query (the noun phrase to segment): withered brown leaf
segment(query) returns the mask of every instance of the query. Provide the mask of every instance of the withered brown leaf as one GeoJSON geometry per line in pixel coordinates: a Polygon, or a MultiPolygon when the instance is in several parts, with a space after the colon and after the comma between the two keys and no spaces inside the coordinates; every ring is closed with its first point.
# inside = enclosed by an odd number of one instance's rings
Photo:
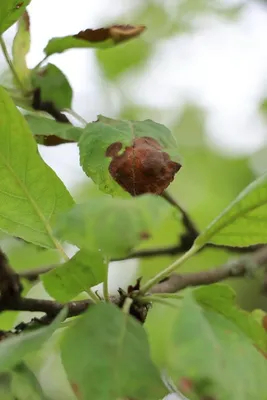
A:
{"type": "Polygon", "coordinates": [[[116,43],[119,43],[132,38],[139,36],[145,29],[145,25],[138,25],[134,26],[130,25],[114,25],[106,28],[92,29],[88,29],[81,31],[77,34],[72,36],[75,38],[85,40],[89,42],[101,42],[106,40],[111,39],[116,43]]]}
{"type": "Polygon", "coordinates": [[[106,151],[106,156],[112,158],[109,168],[110,174],[117,183],[133,196],[149,193],[161,195],[173,180],[175,175],[181,167],[179,163],[172,161],[168,153],[163,151],[162,147],[155,139],[148,137],[142,137],[133,139],[133,146],[126,147],[122,154],[119,153],[123,145],[119,142],[111,144],[106,151]]]}

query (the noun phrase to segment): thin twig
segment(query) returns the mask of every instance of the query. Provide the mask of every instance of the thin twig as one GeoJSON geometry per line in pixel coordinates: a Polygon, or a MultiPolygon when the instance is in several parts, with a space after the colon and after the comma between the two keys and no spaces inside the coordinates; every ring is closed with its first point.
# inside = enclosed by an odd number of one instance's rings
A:
{"type": "MultiPolygon", "coordinates": [[[[175,245],[142,250],[130,253],[124,260],[127,259],[146,258],[164,256],[176,256],[186,252],[193,246],[195,239],[199,236],[199,232],[196,226],[193,221],[189,215],[173,197],[166,191],[162,195],[162,197],[177,209],[181,213],[182,217],[182,221],[185,231],[179,238],[179,243],[175,245]]],[[[245,247],[234,247],[218,245],[211,243],[207,243],[200,251],[207,248],[213,248],[225,250],[231,252],[243,254],[250,253],[259,248],[263,245],[257,245],[245,247]]],[[[119,261],[123,259],[121,259],[111,260],[114,261],[119,261]]]]}
{"type": "Polygon", "coordinates": [[[181,213],[182,217],[182,222],[186,232],[185,233],[184,238],[182,235],[181,242],[185,241],[189,243],[189,249],[192,245],[192,244],[199,234],[199,232],[189,215],[175,199],[166,191],[162,194],[163,198],[173,206],[181,213]]]}
{"type": "Polygon", "coordinates": [[[181,254],[185,252],[186,250],[183,245],[183,244],[174,246],[154,248],[137,251],[130,253],[129,255],[122,259],[123,258],[114,259],[111,261],[121,261],[130,259],[143,258],[147,258],[163,256],[173,256],[181,254]]]}
{"type": "MultiPolygon", "coordinates": [[[[8,303],[3,304],[0,301],[0,312],[5,310],[14,311],[19,311],[38,312],[45,313],[49,319],[55,317],[64,307],[68,308],[67,318],[77,316],[81,314],[86,311],[89,306],[96,305],[91,299],[82,300],[78,301],[74,301],[64,304],[51,300],[46,300],[31,298],[25,298],[21,297],[12,301],[11,298],[8,303]]],[[[119,303],[119,296],[113,296],[111,299],[112,303],[117,304],[119,303]]]]}
{"type": "MultiPolygon", "coordinates": [[[[251,269],[255,270],[267,264],[267,246],[266,246],[246,256],[243,256],[238,259],[209,270],[192,273],[176,274],[172,275],[167,279],[151,288],[149,292],[153,294],[158,293],[173,293],[192,286],[208,285],[214,283],[230,278],[245,277],[251,269]]],[[[79,315],[85,311],[90,306],[94,304],[91,300],[73,301],[64,305],[55,301],[26,298],[22,298],[19,296],[7,296],[7,298],[1,298],[0,305],[0,311],[8,310],[38,312],[42,312],[46,314],[44,322],[48,322],[61,311],[64,306],[67,306],[69,311],[67,317],[71,317],[79,315]]],[[[114,296],[110,299],[113,304],[121,305],[121,296],[114,296]]],[[[0,268],[0,273],[6,269],[5,265],[6,259],[4,255],[4,262],[0,268]]],[[[8,266],[7,271],[7,276],[11,273],[12,277],[14,273],[10,271],[8,266]]],[[[3,288],[7,287],[2,284],[3,288]]],[[[149,303],[149,295],[147,299],[149,303]]],[[[8,277],[8,282],[11,282],[8,277]]],[[[15,291],[19,290],[18,287],[15,291]]],[[[2,275],[5,277],[5,273],[2,275]]]]}
{"type": "MultiPolygon", "coordinates": [[[[148,250],[142,250],[131,253],[127,256],[123,258],[118,258],[110,260],[113,262],[116,261],[122,261],[131,259],[142,258],[149,258],[163,256],[173,256],[181,254],[185,252],[185,250],[182,246],[178,245],[179,246],[173,246],[160,248],[156,248],[148,250]]],[[[18,273],[20,277],[32,282],[38,280],[40,275],[50,271],[56,267],[56,264],[51,266],[40,267],[35,269],[25,270],[18,273]]],[[[228,248],[222,247],[222,248],[231,252],[245,254],[252,254],[252,247],[248,248],[228,248]]],[[[199,250],[199,253],[205,249],[210,248],[216,248],[218,249],[222,246],[213,246],[213,244],[208,244],[199,250]]],[[[253,250],[257,250],[264,247],[261,245],[259,246],[255,246],[253,250]]]]}
{"type": "Polygon", "coordinates": [[[222,265],[212,269],[195,273],[173,274],[167,279],[151,288],[150,293],[174,293],[191,286],[207,285],[219,282],[231,278],[238,278],[246,276],[251,269],[255,269],[267,265],[267,246],[262,248],[249,255],[241,257],[239,259],[230,261],[222,265]]]}
{"type": "Polygon", "coordinates": [[[0,304],[0,311],[8,310],[13,311],[19,311],[40,312],[45,313],[47,316],[52,317],[56,316],[66,305],[68,308],[68,312],[67,317],[71,317],[79,315],[87,309],[89,305],[93,305],[95,303],[90,299],[80,301],[72,302],[66,304],[62,304],[52,300],[45,300],[30,298],[21,298],[16,300],[11,301],[7,304],[0,304]]]}
{"type": "Polygon", "coordinates": [[[83,126],[84,128],[87,124],[87,122],[82,116],[81,117],[78,113],[71,109],[66,109],[62,110],[69,114],[73,116],[76,120],[80,122],[83,126]]]}
{"type": "MultiPolygon", "coordinates": [[[[145,258],[173,256],[179,255],[185,252],[192,247],[194,241],[190,242],[181,241],[181,243],[177,245],[147,249],[136,251],[131,253],[127,256],[123,258],[114,259],[110,261],[121,261],[125,260],[141,258],[145,258]],[[189,243],[191,245],[189,248],[189,243]]],[[[246,247],[235,247],[216,245],[211,243],[208,243],[198,251],[202,251],[205,249],[210,248],[219,249],[227,251],[231,253],[244,254],[248,254],[255,250],[263,247],[263,245],[258,245],[246,247]]],[[[182,235],[181,240],[186,236],[182,235]]]]}
{"type": "Polygon", "coordinates": [[[33,71],[37,71],[41,66],[48,58],[50,56],[46,55],[33,69],[33,71]]]}
{"type": "Polygon", "coordinates": [[[140,290],[140,294],[144,295],[154,286],[162,280],[169,276],[171,274],[192,256],[196,254],[198,252],[199,248],[199,247],[194,245],[192,248],[185,253],[179,258],[177,259],[167,267],[161,271],[149,280],[143,285],[142,285],[140,290]]]}
{"type": "MultiPolygon", "coordinates": [[[[182,220],[185,230],[185,232],[181,235],[179,244],[172,246],[155,248],[142,250],[130,253],[129,255],[123,258],[116,258],[109,261],[120,261],[139,258],[149,258],[163,256],[174,256],[182,254],[189,250],[193,245],[195,240],[199,233],[193,221],[187,213],[173,198],[170,194],[165,191],[162,196],[167,201],[180,211],[182,215],[182,220]]],[[[225,250],[231,252],[243,254],[250,253],[263,247],[263,245],[256,245],[243,248],[224,246],[220,246],[210,243],[208,243],[198,251],[200,252],[208,248],[215,248],[225,250]]],[[[43,267],[32,270],[28,270],[20,272],[20,277],[32,281],[38,280],[39,276],[55,268],[57,266],[46,266],[48,267],[43,267]]],[[[40,91],[38,95],[40,97],[40,91]]]]}

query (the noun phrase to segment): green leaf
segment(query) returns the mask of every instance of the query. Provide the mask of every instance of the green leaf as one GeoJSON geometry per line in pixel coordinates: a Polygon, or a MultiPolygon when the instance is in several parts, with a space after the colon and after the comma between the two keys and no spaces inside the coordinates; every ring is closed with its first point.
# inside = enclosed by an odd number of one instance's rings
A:
{"type": "Polygon", "coordinates": [[[153,231],[164,219],[168,213],[171,206],[159,197],[151,195],[144,195],[139,197],[127,199],[104,197],[92,199],[86,203],[77,205],[67,212],[58,217],[56,225],[55,233],[58,237],[71,243],[81,248],[96,251],[100,249],[106,255],[110,257],[121,257],[125,256],[136,246],[143,240],[148,238],[152,235],[153,231]]]}
{"type": "Polygon", "coordinates": [[[159,373],[150,359],[148,342],[142,326],[135,320],[121,311],[116,306],[109,304],[99,304],[89,309],[68,331],[63,339],[62,346],[62,361],[71,384],[75,387],[83,399],[113,400],[128,397],[138,400],[156,400],[165,396],[166,390],[161,381],[159,373]]]}
{"type": "Polygon", "coordinates": [[[0,84],[9,89],[10,88],[12,92],[15,89],[13,75],[9,67],[8,67],[5,69],[1,70],[0,75],[0,84]]]}
{"type": "Polygon", "coordinates": [[[59,244],[52,233],[51,222],[58,213],[68,209],[73,205],[73,200],[64,185],[51,168],[47,166],[38,153],[37,146],[26,122],[23,117],[16,108],[12,101],[4,89],[0,87],[0,113],[1,117],[0,132],[0,229],[5,232],[11,235],[23,238],[27,241],[45,247],[56,248],[60,248],[59,244]]]}
{"type": "Polygon", "coordinates": [[[222,315],[209,310],[203,309],[197,304],[189,292],[183,302],[174,325],[168,348],[168,370],[178,383],[185,378],[192,382],[193,392],[200,397],[208,396],[215,397],[220,393],[220,400],[247,400],[252,399],[265,400],[267,389],[267,362],[260,352],[256,350],[251,342],[233,322],[227,319],[222,315]]]}
{"type": "Polygon", "coordinates": [[[14,400],[11,390],[12,377],[11,372],[0,373],[0,396],[1,400],[14,400]]]}
{"type": "Polygon", "coordinates": [[[267,231],[266,227],[267,213],[267,172],[249,185],[239,195],[200,235],[195,242],[196,245],[202,247],[208,242],[209,242],[219,245],[224,245],[240,247],[263,243],[267,243],[267,231]]]}
{"type": "Polygon", "coordinates": [[[173,328],[173,324],[177,317],[177,313],[179,309],[182,302],[181,298],[167,298],[168,306],[164,303],[153,303],[153,305],[149,311],[145,323],[145,329],[147,333],[150,346],[152,359],[161,370],[165,370],[167,363],[167,349],[169,348],[170,340],[170,336],[173,328]]]}
{"type": "Polygon", "coordinates": [[[72,98],[72,89],[66,77],[62,71],[57,67],[53,64],[49,63],[44,67],[34,72],[32,76],[32,81],[34,88],[40,88],[41,94],[41,101],[46,102],[52,102],[57,109],[61,110],[67,108],[71,108],[72,98]]]}
{"type": "Polygon", "coordinates": [[[87,290],[91,287],[103,281],[104,279],[107,266],[103,258],[99,252],[95,253],[81,250],[70,260],[64,264],[57,267],[41,276],[45,289],[52,297],[61,302],[66,302],[72,299],[82,292],[87,290]]]}
{"type": "Polygon", "coordinates": [[[82,31],[77,34],[63,37],[52,38],[48,43],[44,51],[47,56],[57,53],[61,53],[69,49],[76,48],[107,48],[112,47],[120,43],[138,36],[144,31],[145,27],[141,25],[137,26],[121,25],[116,25],[106,28],[102,28],[94,30],[89,29],[82,31]]]}
{"type": "Polygon", "coordinates": [[[30,4],[31,0],[26,0],[22,1],[18,0],[1,0],[0,19],[0,34],[1,34],[5,31],[19,19],[23,14],[27,6],[30,4]]]}
{"type": "Polygon", "coordinates": [[[40,385],[37,379],[31,370],[27,367],[25,363],[20,363],[10,372],[12,379],[11,383],[11,387],[12,393],[15,399],[22,400],[49,400],[44,394],[40,385]]]}
{"type": "Polygon", "coordinates": [[[136,39],[136,40],[128,42],[120,46],[116,46],[115,48],[105,50],[99,49],[96,54],[99,64],[104,74],[108,79],[113,80],[117,78],[124,73],[129,71],[130,69],[144,66],[148,59],[151,53],[152,48],[149,43],[141,39],[136,39]]]}
{"type": "Polygon", "coordinates": [[[18,25],[18,29],[13,42],[12,50],[13,60],[13,64],[19,78],[23,85],[27,90],[31,90],[31,72],[27,66],[26,57],[30,49],[30,19],[29,15],[26,10],[19,20],[18,25]]]}
{"type": "Polygon", "coordinates": [[[60,323],[64,320],[67,314],[67,310],[63,309],[55,319],[52,324],[44,328],[39,328],[30,332],[22,333],[19,335],[8,338],[0,342],[0,372],[7,371],[23,360],[29,354],[38,351],[44,342],[49,339],[54,332],[60,327],[60,323]]]}
{"type": "Polygon", "coordinates": [[[216,283],[211,285],[203,286],[199,287],[193,290],[193,293],[196,300],[203,305],[214,307],[217,311],[221,309],[231,307],[236,304],[236,294],[232,287],[226,284],[216,283]]]}
{"type": "MultiPolygon", "coordinates": [[[[80,154],[80,162],[82,167],[85,172],[99,187],[104,192],[112,194],[122,192],[118,184],[111,175],[109,169],[112,158],[107,151],[111,145],[118,145],[122,147],[118,150],[121,155],[126,148],[132,146],[136,138],[151,138],[156,141],[163,151],[169,155],[171,160],[179,163],[179,157],[176,142],[170,131],[164,126],[150,120],[140,121],[131,121],[115,120],[101,116],[99,116],[98,121],[88,124],[79,142],[80,154]]],[[[155,180],[159,183],[161,176],[155,176],[155,180]]],[[[134,186],[137,183],[132,178],[134,186]]],[[[146,176],[150,178],[151,173],[146,176]]],[[[162,176],[162,171],[159,172],[162,176]]],[[[131,176],[128,180],[131,181],[131,176]]]]}
{"type": "Polygon", "coordinates": [[[84,129],[78,127],[74,127],[68,123],[61,123],[51,119],[39,116],[27,115],[25,118],[29,125],[32,132],[35,136],[48,136],[55,135],[65,140],[78,141],[84,129]]]}
{"type": "Polygon", "coordinates": [[[257,322],[252,314],[238,307],[236,303],[236,295],[232,288],[228,285],[222,284],[212,284],[214,285],[205,286],[198,288],[193,291],[194,296],[198,303],[205,307],[223,315],[227,319],[232,321],[249,339],[263,351],[267,352],[267,335],[261,323],[257,322]]]}

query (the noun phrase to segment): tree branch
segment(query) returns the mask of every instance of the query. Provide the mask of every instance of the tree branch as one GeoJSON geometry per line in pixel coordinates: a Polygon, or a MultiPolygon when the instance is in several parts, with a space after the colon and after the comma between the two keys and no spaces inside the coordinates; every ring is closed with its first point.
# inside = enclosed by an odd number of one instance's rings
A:
{"type": "Polygon", "coordinates": [[[0,302],[8,302],[11,300],[19,298],[22,290],[22,286],[20,282],[18,274],[13,270],[9,264],[7,259],[4,253],[0,249],[0,302]]]}
{"type": "MultiPolygon", "coordinates": [[[[44,300],[28,298],[22,298],[20,295],[21,286],[18,281],[18,277],[9,266],[5,256],[1,251],[0,256],[0,275],[1,293],[9,293],[5,296],[1,295],[0,302],[0,312],[5,310],[39,312],[46,314],[39,322],[48,323],[61,311],[63,307],[68,307],[68,312],[67,317],[73,317],[81,314],[90,306],[95,305],[91,300],[73,301],[66,304],[62,304],[52,300],[44,300]],[[15,294],[14,296],[8,295],[12,293],[15,294]]],[[[156,285],[150,291],[150,293],[174,293],[185,288],[193,286],[207,285],[221,281],[230,278],[244,277],[250,272],[267,265],[267,245],[248,255],[243,256],[238,259],[209,270],[195,273],[176,274],[172,275],[167,279],[156,285]]],[[[111,302],[121,307],[122,298],[120,294],[111,298],[111,302]]],[[[147,298],[149,302],[149,296],[147,298]]]]}
{"type": "MultiPolygon", "coordinates": [[[[189,250],[192,246],[199,233],[199,232],[191,218],[187,213],[166,190],[162,195],[162,197],[177,209],[178,209],[182,216],[182,221],[185,231],[180,237],[179,244],[172,246],[154,248],[150,249],[146,249],[130,253],[127,257],[113,259],[110,261],[121,261],[130,259],[155,257],[164,256],[173,256],[181,254],[189,250]]],[[[30,270],[26,270],[19,273],[20,277],[32,281],[38,280],[39,276],[55,268],[57,266],[47,266],[30,270]]],[[[208,242],[200,251],[202,251],[207,248],[218,248],[226,250],[230,252],[239,253],[249,253],[262,247],[262,245],[248,246],[250,247],[243,248],[224,246],[219,246],[208,242]]]]}
{"type": "Polygon", "coordinates": [[[0,303],[0,311],[8,310],[11,311],[17,311],[40,312],[44,313],[50,318],[55,317],[64,307],[68,307],[68,312],[67,317],[71,317],[76,316],[80,314],[86,310],[89,306],[94,304],[90,299],[80,301],[70,302],[66,304],[62,304],[52,300],[45,300],[29,298],[20,298],[15,300],[11,300],[7,303],[0,303]]]}
{"type": "Polygon", "coordinates": [[[151,293],[174,293],[191,286],[196,286],[213,284],[229,278],[243,277],[253,270],[266,265],[267,263],[267,246],[264,246],[253,253],[249,255],[241,257],[239,259],[230,261],[218,267],[206,271],[202,271],[194,273],[176,274],[171,275],[169,278],[156,285],[151,289],[151,293]]]}
{"type": "MultiPolygon", "coordinates": [[[[187,251],[192,247],[195,240],[199,235],[199,231],[193,221],[189,215],[173,197],[166,191],[162,195],[162,197],[180,212],[182,216],[182,223],[185,231],[182,234],[179,239],[179,244],[173,246],[158,248],[147,249],[130,253],[125,259],[146,258],[152,257],[167,256],[173,256],[181,254],[187,251]]],[[[207,248],[218,248],[226,250],[230,252],[240,253],[242,254],[249,253],[263,246],[262,245],[258,245],[246,247],[234,247],[218,245],[209,243],[199,251],[201,251],[207,248]]],[[[119,261],[122,259],[116,259],[115,261],[119,261]]]]}
{"type": "Polygon", "coordinates": [[[191,248],[194,241],[197,237],[199,234],[198,230],[189,215],[173,197],[166,191],[162,194],[162,197],[180,212],[182,216],[182,222],[185,229],[185,233],[181,236],[181,245],[185,248],[184,252],[190,249],[191,248]]]}

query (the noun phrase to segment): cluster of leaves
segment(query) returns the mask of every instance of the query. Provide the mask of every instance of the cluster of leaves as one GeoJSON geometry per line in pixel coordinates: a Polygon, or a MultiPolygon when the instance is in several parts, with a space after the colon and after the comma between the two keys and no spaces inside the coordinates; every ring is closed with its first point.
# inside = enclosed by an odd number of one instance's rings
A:
{"type": "MultiPolygon", "coordinates": [[[[56,249],[65,261],[41,277],[46,290],[56,301],[68,302],[107,278],[108,260],[125,257],[142,242],[154,234],[160,224],[173,209],[161,196],[181,167],[176,141],[166,127],[150,120],[140,121],[122,121],[99,116],[98,120],[81,127],[74,127],[62,119],[63,111],[71,108],[72,88],[64,74],[53,63],[42,66],[42,62],[31,71],[25,62],[30,43],[30,23],[26,8],[30,1],[1,0],[0,35],[18,19],[18,29],[13,45],[14,88],[0,88],[0,229],[8,234],[44,248],[56,249]],[[77,142],[80,153],[80,163],[85,173],[107,195],[76,205],[60,178],[44,162],[38,152],[37,143],[51,144],[51,136],[58,143],[77,142]],[[79,247],[78,253],[69,260],[64,251],[64,240],[79,247]],[[30,111],[25,119],[15,105],[30,111]],[[46,114],[34,114],[34,110],[45,110],[46,114]]],[[[239,309],[235,303],[235,296],[227,285],[213,285],[193,290],[186,290],[183,297],[154,295],[151,299],[155,304],[143,326],[128,314],[112,304],[100,302],[66,326],[62,322],[66,317],[66,310],[62,311],[49,326],[3,339],[0,345],[0,373],[12,374],[4,383],[10,391],[18,379],[25,381],[32,397],[43,400],[45,396],[24,363],[30,353],[35,353],[56,330],[61,333],[60,351],[63,365],[74,392],[79,399],[91,398],[109,400],[124,398],[156,400],[168,393],[161,376],[163,371],[172,379],[176,388],[192,399],[244,400],[253,398],[265,400],[267,391],[267,346],[266,315],[256,317],[239,309]],[[157,300],[165,304],[158,305],[157,300]]],[[[267,210],[267,173],[250,185],[199,235],[190,251],[172,267],[163,271],[161,275],[172,272],[176,267],[208,243],[240,247],[267,242],[266,220],[267,210]]],[[[114,26],[94,30],[88,29],[72,36],[51,39],[44,50],[46,57],[73,48],[109,48],[142,34],[144,26],[114,26]]],[[[142,295],[159,280],[158,276],[143,286],[142,295]]]]}

